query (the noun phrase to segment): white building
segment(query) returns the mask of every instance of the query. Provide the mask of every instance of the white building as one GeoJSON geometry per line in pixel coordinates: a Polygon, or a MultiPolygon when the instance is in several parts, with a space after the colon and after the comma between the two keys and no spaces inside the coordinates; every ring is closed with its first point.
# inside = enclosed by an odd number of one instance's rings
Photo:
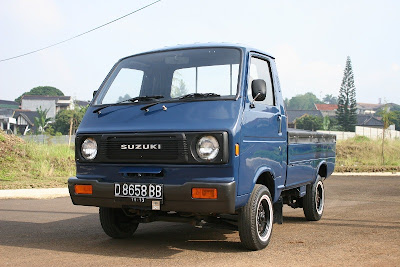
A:
{"type": "Polygon", "coordinates": [[[30,95],[26,95],[22,97],[21,104],[21,110],[28,110],[35,111],[40,108],[43,110],[48,109],[47,118],[55,118],[56,114],[60,111],[65,109],[72,110],[74,109],[74,102],[71,96],[52,96],[30,95]]]}

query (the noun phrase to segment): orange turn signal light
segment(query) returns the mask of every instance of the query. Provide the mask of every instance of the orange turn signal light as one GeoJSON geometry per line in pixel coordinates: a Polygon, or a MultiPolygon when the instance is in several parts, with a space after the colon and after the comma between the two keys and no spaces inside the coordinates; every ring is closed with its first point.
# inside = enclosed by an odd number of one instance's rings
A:
{"type": "Polygon", "coordinates": [[[239,144],[236,144],[235,147],[235,156],[239,156],[239,144]]]}
{"type": "Polygon", "coordinates": [[[217,189],[215,188],[192,188],[192,198],[197,199],[217,199],[217,189]]]}
{"type": "Polygon", "coordinates": [[[74,186],[75,192],[75,194],[92,194],[93,191],[92,186],[93,185],[76,185],[74,186]]]}

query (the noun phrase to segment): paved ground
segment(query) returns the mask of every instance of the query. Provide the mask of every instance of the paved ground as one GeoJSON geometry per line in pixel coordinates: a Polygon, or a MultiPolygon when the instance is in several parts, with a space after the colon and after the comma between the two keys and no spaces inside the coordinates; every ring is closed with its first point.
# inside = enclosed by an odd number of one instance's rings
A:
{"type": "Polygon", "coordinates": [[[171,265],[194,266],[297,265],[371,265],[400,266],[400,177],[334,177],[326,180],[326,209],[323,219],[318,222],[305,222],[302,210],[284,209],[284,225],[275,225],[270,245],[262,251],[251,252],[241,249],[238,232],[221,229],[200,229],[184,224],[158,222],[139,226],[134,238],[127,240],[112,240],[103,233],[99,224],[96,208],[73,206],[68,198],[24,200],[0,200],[0,266],[24,266],[74,265],[97,266],[146,266],[171,265]]]}

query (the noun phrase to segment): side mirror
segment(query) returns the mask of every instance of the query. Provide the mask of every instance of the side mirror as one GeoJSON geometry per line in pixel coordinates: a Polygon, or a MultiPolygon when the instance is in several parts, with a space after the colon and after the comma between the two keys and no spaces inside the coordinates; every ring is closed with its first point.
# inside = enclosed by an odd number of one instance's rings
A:
{"type": "Polygon", "coordinates": [[[97,92],[97,90],[93,91],[93,98],[94,98],[97,92]]]}
{"type": "Polygon", "coordinates": [[[257,79],[253,80],[251,85],[252,89],[252,96],[255,102],[256,101],[261,101],[265,100],[266,96],[266,82],[262,79],[257,79]]]}

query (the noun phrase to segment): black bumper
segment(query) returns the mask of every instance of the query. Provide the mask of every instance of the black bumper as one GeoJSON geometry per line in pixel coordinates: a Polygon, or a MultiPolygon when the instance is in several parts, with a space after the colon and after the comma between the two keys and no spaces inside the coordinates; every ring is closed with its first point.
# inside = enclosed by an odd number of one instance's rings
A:
{"type": "MultiPolygon", "coordinates": [[[[236,187],[235,182],[223,183],[205,183],[189,182],[182,185],[172,185],[164,184],[164,198],[161,205],[161,211],[168,211],[185,212],[209,214],[210,213],[218,213],[231,214],[235,213],[235,205],[236,187]],[[218,191],[218,199],[193,199],[191,196],[191,190],[193,187],[210,188],[216,188],[218,191]]],[[[114,183],[100,182],[96,180],[86,179],[79,179],[75,177],[68,178],[68,185],[69,191],[72,201],[75,205],[79,205],[103,207],[118,208],[131,208],[139,210],[151,210],[151,201],[146,201],[145,203],[133,202],[131,198],[120,198],[114,197],[114,183]],[[93,185],[93,195],[76,195],[73,187],[77,184],[93,185]]]]}

